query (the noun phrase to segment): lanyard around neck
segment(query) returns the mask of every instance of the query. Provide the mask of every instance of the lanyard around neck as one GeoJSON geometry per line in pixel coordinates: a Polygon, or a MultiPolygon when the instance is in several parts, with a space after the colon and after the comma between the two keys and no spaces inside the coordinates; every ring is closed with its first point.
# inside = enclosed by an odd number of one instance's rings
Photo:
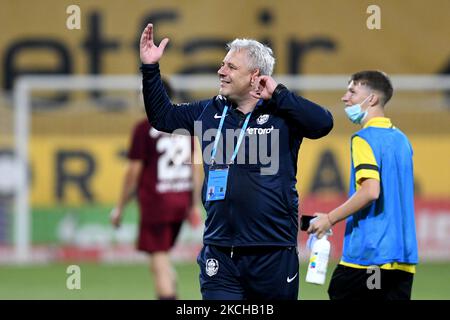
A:
{"type": "MultiPolygon", "coordinates": [[[[215,139],[213,148],[211,154],[211,161],[212,165],[215,161],[215,157],[217,152],[217,149],[223,126],[224,120],[226,116],[228,109],[228,108],[227,104],[224,108],[219,125],[217,135],[215,139]]],[[[235,148],[232,156],[230,160],[230,163],[232,163],[236,157],[246,131],[250,117],[252,112],[250,112],[247,116],[242,128],[235,148]]]]}

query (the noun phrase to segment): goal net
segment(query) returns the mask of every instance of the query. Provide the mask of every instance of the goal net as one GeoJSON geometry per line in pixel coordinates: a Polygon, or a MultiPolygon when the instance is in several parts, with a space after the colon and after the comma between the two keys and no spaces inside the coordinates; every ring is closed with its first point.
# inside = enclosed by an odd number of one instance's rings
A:
{"type": "MultiPolygon", "coordinates": [[[[77,259],[96,261],[141,261],[146,257],[136,252],[134,244],[137,232],[138,213],[136,203],[129,205],[125,213],[123,226],[116,231],[109,225],[109,212],[118,198],[125,168],[125,157],[134,124],[145,116],[140,90],[141,76],[24,76],[17,81],[14,90],[14,105],[7,101],[0,106],[0,262],[41,262],[77,259]]],[[[437,160],[423,155],[440,150],[444,157],[449,156],[445,148],[450,149],[450,77],[430,76],[407,76],[392,76],[395,93],[387,111],[394,121],[411,139],[419,158],[416,170],[418,177],[417,191],[425,200],[421,202],[427,214],[417,216],[417,222],[424,226],[419,231],[420,241],[436,256],[448,249],[448,235],[442,235],[437,244],[431,230],[434,218],[439,215],[441,223],[450,221],[449,191],[447,185],[450,178],[427,167],[437,160]],[[434,200],[438,199],[437,211],[429,208],[436,208],[434,200]]],[[[280,76],[276,79],[298,93],[329,108],[335,118],[335,127],[330,135],[317,141],[304,141],[299,158],[298,187],[304,212],[324,210],[334,201],[327,202],[331,193],[341,199],[347,188],[348,166],[348,143],[351,132],[355,130],[344,117],[341,97],[345,91],[348,79],[346,75],[322,75],[318,76],[280,76]]],[[[166,77],[176,92],[175,101],[182,102],[211,97],[217,94],[218,81],[216,76],[174,76],[166,77]]],[[[201,245],[202,228],[193,229],[186,223],[183,227],[176,246],[172,252],[174,259],[193,261],[201,245]]]]}

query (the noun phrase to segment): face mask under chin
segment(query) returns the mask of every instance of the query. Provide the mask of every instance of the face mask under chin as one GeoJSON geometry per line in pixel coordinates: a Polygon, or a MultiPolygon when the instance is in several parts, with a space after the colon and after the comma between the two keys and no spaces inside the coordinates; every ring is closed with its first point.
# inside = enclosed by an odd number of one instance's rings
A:
{"type": "Polygon", "coordinates": [[[346,114],[348,118],[352,123],[359,124],[366,118],[368,112],[367,111],[362,111],[362,107],[361,106],[370,96],[370,95],[364,99],[361,103],[352,105],[352,106],[347,107],[344,109],[346,114]]]}

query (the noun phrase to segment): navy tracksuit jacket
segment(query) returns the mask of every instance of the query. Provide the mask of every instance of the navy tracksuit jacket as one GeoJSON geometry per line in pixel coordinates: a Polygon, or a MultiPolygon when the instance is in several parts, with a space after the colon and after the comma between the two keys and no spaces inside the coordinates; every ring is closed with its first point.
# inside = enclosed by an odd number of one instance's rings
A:
{"type": "Polygon", "coordinates": [[[261,102],[252,113],[244,140],[240,147],[235,163],[230,166],[228,179],[226,196],[224,200],[205,202],[211,150],[224,107],[228,105],[229,109],[225,118],[217,154],[218,162],[228,162],[234,149],[239,132],[233,135],[227,134],[241,128],[246,117],[221,95],[211,99],[177,105],[171,103],[162,84],[158,64],[142,65],[143,81],[143,93],[146,112],[151,125],[158,130],[170,133],[178,129],[188,130],[189,134],[199,136],[204,158],[205,181],[203,185],[202,198],[207,214],[205,223],[204,244],[230,247],[247,246],[296,246],[298,231],[298,195],[296,189],[297,159],[300,146],[303,138],[317,139],[328,134],[333,126],[333,118],[329,111],[318,105],[294,94],[287,89],[282,89],[269,100],[261,102]],[[263,168],[267,170],[272,169],[272,174],[260,174],[263,168]],[[254,150],[255,140],[258,150],[254,150]]]}

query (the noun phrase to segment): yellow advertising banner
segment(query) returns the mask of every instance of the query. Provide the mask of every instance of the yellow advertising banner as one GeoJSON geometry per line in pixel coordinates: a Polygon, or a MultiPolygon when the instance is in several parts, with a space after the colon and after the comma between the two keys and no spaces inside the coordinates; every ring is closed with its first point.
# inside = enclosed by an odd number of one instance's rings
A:
{"type": "Polygon", "coordinates": [[[31,200],[33,205],[50,205],[58,203],[71,204],[81,204],[89,201],[109,204],[115,202],[119,194],[126,163],[124,153],[127,149],[128,137],[113,137],[106,136],[94,137],[90,136],[79,138],[62,138],[54,137],[32,138],[31,143],[30,155],[31,161],[30,166],[32,171],[31,200]]]}
{"type": "MultiPolygon", "coordinates": [[[[72,205],[85,203],[90,201],[100,203],[110,204],[116,202],[120,190],[126,163],[125,153],[128,147],[128,136],[92,136],[67,138],[49,137],[32,137],[30,150],[31,160],[30,164],[32,181],[31,195],[32,199],[32,205],[53,205],[58,203],[72,205]]],[[[304,140],[299,154],[298,189],[301,197],[315,193],[346,193],[348,189],[348,179],[350,165],[349,152],[349,137],[342,135],[331,135],[319,140],[304,140]]],[[[414,151],[416,190],[416,196],[450,198],[450,172],[447,168],[450,155],[450,135],[443,136],[436,137],[428,136],[412,136],[411,141],[414,151]]]]}
{"type": "Polygon", "coordinates": [[[276,58],[275,74],[346,74],[363,69],[380,69],[392,74],[405,73],[412,74],[441,72],[447,66],[450,50],[448,41],[450,2],[446,0],[424,1],[420,0],[402,1],[377,0],[375,4],[369,1],[351,0],[338,1],[332,0],[311,1],[307,0],[231,0],[227,1],[205,0],[114,0],[80,0],[75,2],[68,0],[44,0],[33,2],[26,0],[2,0],[0,15],[0,57],[3,67],[1,80],[3,88],[10,90],[16,77],[25,73],[88,74],[128,74],[138,73],[139,62],[138,45],[141,32],[148,22],[154,23],[157,43],[165,36],[171,39],[161,64],[165,74],[177,74],[215,72],[223,57],[226,42],[236,38],[254,38],[268,43],[273,47],[276,58]]]}

